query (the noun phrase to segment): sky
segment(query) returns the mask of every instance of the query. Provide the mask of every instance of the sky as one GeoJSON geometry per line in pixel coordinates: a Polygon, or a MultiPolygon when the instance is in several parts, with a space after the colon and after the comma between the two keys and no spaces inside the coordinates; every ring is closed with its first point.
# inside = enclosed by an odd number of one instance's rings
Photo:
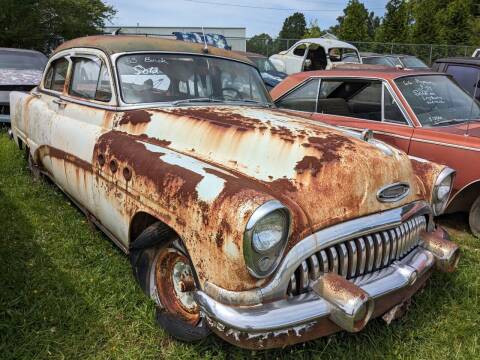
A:
{"type": "MultiPolygon", "coordinates": [[[[265,32],[274,37],[278,35],[285,18],[299,10],[305,14],[308,23],[312,20],[317,19],[320,27],[324,29],[336,24],[336,18],[341,15],[348,1],[322,0],[231,0],[104,0],[108,4],[113,6],[118,12],[110,25],[136,26],[138,22],[140,26],[155,26],[184,27],[193,26],[216,27],[246,27],[248,37],[265,32]]],[[[369,11],[374,11],[376,15],[383,16],[386,0],[364,0],[363,2],[369,11]]]]}

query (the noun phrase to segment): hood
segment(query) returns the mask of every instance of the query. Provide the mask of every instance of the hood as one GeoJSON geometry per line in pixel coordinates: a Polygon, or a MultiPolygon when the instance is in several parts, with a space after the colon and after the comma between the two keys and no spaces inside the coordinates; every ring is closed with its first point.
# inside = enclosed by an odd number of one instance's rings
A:
{"type": "Polygon", "coordinates": [[[329,125],[311,121],[276,109],[220,106],[197,106],[157,109],[137,110],[124,113],[118,123],[118,130],[139,136],[140,141],[160,145],[223,169],[228,176],[215,172],[225,182],[223,191],[229,194],[237,192],[244,187],[255,187],[281,201],[294,212],[294,242],[302,238],[306,233],[346,220],[396,207],[418,199],[425,199],[425,189],[413,172],[411,163],[407,155],[386,145],[382,149],[329,125]],[[383,187],[397,182],[408,182],[412,188],[408,197],[396,203],[380,203],[375,195],[383,187]],[[302,225],[298,219],[303,216],[306,220],[302,225]]]}
{"type": "Polygon", "coordinates": [[[5,85],[37,85],[40,83],[42,75],[42,71],[36,70],[28,70],[6,69],[0,69],[0,86],[5,85]]]}

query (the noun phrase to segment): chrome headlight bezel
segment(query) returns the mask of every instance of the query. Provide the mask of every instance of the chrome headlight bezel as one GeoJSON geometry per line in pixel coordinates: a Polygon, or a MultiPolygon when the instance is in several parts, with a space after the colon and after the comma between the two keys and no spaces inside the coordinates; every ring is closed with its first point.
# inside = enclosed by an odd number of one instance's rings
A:
{"type": "Polygon", "coordinates": [[[451,195],[455,178],[456,171],[450,168],[446,167],[441,171],[436,180],[434,186],[432,196],[432,208],[434,216],[438,216],[442,214],[445,210],[451,195]],[[450,188],[446,196],[442,199],[439,198],[439,191],[442,186],[446,180],[450,180],[450,188]]]}
{"type": "Polygon", "coordinates": [[[254,211],[247,223],[244,234],[243,245],[243,250],[245,262],[248,270],[251,275],[260,279],[267,277],[273,273],[280,262],[290,234],[291,228],[291,217],[290,212],[287,207],[277,200],[270,200],[259,207],[254,211]],[[256,224],[263,219],[276,212],[279,212],[285,216],[285,222],[287,227],[283,232],[283,237],[276,245],[269,249],[261,251],[255,249],[253,243],[253,238],[256,224]],[[269,259],[270,266],[266,269],[262,269],[259,263],[266,258],[269,259]]]}

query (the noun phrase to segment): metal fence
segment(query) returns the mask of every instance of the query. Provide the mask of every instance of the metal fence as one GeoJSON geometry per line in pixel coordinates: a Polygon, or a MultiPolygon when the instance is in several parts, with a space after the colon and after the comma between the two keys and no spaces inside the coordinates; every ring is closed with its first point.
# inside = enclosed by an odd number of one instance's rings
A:
{"type": "MultiPolygon", "coordinates": [[[[349,42],[357,47],[360,52],[372,52],[384,54],[407,54],[417,56],[427,63],[432,64],[435,60],[443,57],[462,56],[471,56],[475,49],[480,47],[459,45],[427,44],[414,44],[392,43],[368,42],[349,42]]],[[[290,48],[298,39],[282,39],[278,38],[274,39],[250,39],[246,38],[246,47],[247,51],[259,53],[268,56],[290,48]]]]}

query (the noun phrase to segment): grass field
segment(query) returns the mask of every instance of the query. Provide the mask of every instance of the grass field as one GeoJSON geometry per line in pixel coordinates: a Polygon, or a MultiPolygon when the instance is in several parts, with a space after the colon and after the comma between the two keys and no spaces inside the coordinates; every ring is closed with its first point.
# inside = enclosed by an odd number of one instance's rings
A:
{"type": "Polygon", "coordinates": [[[351,358],[406,359],[480,358],[480,242],[465,231],[466,223],[462,217],[450,217],[442,219],[454,238],[462,247],[463,255],[458,271],[453,274],[435,274],[424,291],[416,296],[407,315],[388,326],[380,320],[372,320],[363,332],[355,335],[341,333],[302,345],[274,351],[246,351],[233,347],[213,336],[198,344],[184,344],[171,339],[154,324],[154,304],[144,296],[134,282],[127,258],[103,235],[89,226],[84,217],[55,187],[43,181],[33,181],[29,175],[23,155],[8,138],[4,130],[0,134],[0,359],[7,359],[195,359],[199,358],[220,359],[259,357],[300,360],[312,358],[333,359],[351,358]]]}

